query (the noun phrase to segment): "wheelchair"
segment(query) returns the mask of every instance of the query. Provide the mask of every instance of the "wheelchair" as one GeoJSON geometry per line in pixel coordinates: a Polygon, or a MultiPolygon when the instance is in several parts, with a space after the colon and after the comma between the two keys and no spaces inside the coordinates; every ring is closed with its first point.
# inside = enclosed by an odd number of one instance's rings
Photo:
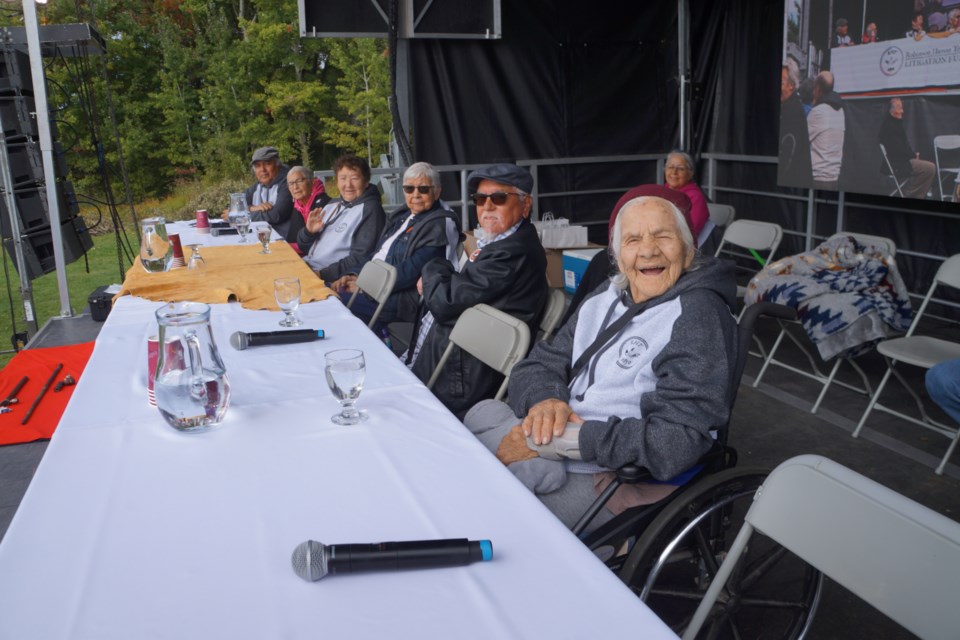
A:
{"type": "MultiPolygon", "coordinates": [[[[726,443],[730,424],[719,430],[713,448],[699,461],[696,475],[661,502],[629,509],[585,535],[584,530],[619,486],[651,479],[647,470],[630,465],[617,470],[617,479],[606,488],[572,529],[575,534],[678,635],[685,630],[739,530],[745,514],[770,470],[736,468],[737,452],[726,443]]],[[[817,610],[822,586],[821,573],[769,539],[757,534],[746,555],[723,590],[698,638],[802,638],[806,634],[817,610]]],[[[746,308],[738,324],[739,352],[729,406],[733,408],[757,318],[762,315],[791,320],[795,315],[792,308],[770,303],[758,303],[746,308]]]]}

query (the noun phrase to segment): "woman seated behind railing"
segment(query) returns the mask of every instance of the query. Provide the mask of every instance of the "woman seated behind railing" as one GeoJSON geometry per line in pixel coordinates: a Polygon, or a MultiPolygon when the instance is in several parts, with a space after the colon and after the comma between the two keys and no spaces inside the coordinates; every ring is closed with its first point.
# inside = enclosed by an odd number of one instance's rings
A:
{"type": "Polygon", "coordinates": [[[621,487],[594,523],[594,527],[628,506],[653,502],[670,493],[713,443],[710,431],[726,425],[737,350],[735,306],[736,288],[732,263],[695,255],[693,236],[680,211],[671,203],[659,197],[640,197],[626,203],[617,216],[610,245],[621,271],[582,304],[578,312],[550,343],[542,342],[511,373],[507,405],[496,401],[481,401],[465,417],[464,422],[566,525],[571,526],[614,476],[610,470],[631,463],[646,467],[661,484],[640,484],[621,487]]]}

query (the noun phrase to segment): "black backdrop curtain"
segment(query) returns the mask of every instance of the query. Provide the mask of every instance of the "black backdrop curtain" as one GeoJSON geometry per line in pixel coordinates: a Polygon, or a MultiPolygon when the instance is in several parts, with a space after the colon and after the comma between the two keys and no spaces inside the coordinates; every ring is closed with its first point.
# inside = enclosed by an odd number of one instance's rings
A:
{"type": "MultiPolygon", "coordinates": [[[[503,39],[496,41],[413,40],[410,46],[413,114],[412,135],[417,159],[443,164],[667,152],[678,143],[677,6],[675,1],[645,2],[610,0],[599,5],[573,0],[502,0],[503,39]]],[[[777,156],[779,118],[779,82],[784,4],[782,0],[690,0],[691,71],[693,82],[691,151],[777,156]]],[[[845,228],[894,238],[900,248],[941,256],[960,252],[960,222],[921,214],[925,212],[958,212],[957,204],[903,201],[848,193],[845,228]],[[917,214],[884,211],[878,207],[903,205],[917,209],[917,214]]],[[[538,179],[541,191],[612,189],[615,193],[550,198],[540,204],[542,209],[578,222],[605,221],[623,189],[657,179],[651,164],[621,163],[543,169],[538,179]]],[[[774,221],[788,229],[803,230],[806,203],[727,193],[717,198],[736,207],[738,217],[774,221]]],[[[807,191],[777,187],[775,165],[723,164],[716,183],[806,197],[807,191]]],[[[925,291],[939,263],[900,255],[897,260],[909,288],[925,291]]],[[[815,231],[823,236],[835,232],[837,222],[835,204],[819,204],[815,231]]],[[[786,237],[781,255],[803,251],[801,239],[786,237]]],[[[591,240],[605,242],[606,225],[591,228],[591,240]]],[[[869,158],[870,168],[856,167],[858,172],[872,171],[877,158],[869,158]]],[[[457,193],[457,185],[445,184],[446,193],[457,193]]]]}

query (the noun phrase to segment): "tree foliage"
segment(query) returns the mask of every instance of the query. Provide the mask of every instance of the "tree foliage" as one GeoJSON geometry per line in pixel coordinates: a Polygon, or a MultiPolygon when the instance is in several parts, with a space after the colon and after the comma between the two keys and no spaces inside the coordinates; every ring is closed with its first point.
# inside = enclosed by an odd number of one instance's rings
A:
{"type": "MultiPolygon", "coordinates": [[[[57,121],[71,176],[81,191],[103,197],[102,176],[107,175],[115,193],[121,193],[120,151],[135,199],[165,196],[183,179],[214,181],[247,175],[251,150],[267,144],[278,146],[285,163],[327,168],[338,154],[349,151],[374,159],[389,150],[388,65],[385,41],[372,39],[299,39],[297,0],[96,0],[85,4],[69,0],[53,0],[39,7],[41,23],[89,22],[106,41],[106,56],[77,59],[64,58],[46,62],[51,108],[57,121]],[[116,139],[110,111],[116,117],[116,139]]],[[[22,24],[21,16],[14,14],[3,17],[6,24],[22,24]]]]}

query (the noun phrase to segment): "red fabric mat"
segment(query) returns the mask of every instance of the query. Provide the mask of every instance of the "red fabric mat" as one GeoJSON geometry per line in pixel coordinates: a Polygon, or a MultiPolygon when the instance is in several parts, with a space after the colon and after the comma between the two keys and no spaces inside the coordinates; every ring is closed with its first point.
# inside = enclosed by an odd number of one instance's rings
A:
{"type": "Polygon", "coordinates": [[[95,342],[89,342],[65,347],[29,349],[19,352],[0,372],[0,400],[5,399],[24,375],[30,378],[18,393],[19,403],[10,406],[11,412],[0,415],[0,445],[28,442],[51,437],[76,386],[65,386],[58,392],[54,391],[55,385],[69,373],[78,382],[92,352],[95,342]],[[59,363],[64,365],[37,406],[26,425],[20,424],[44,385],[59,363]]]}

